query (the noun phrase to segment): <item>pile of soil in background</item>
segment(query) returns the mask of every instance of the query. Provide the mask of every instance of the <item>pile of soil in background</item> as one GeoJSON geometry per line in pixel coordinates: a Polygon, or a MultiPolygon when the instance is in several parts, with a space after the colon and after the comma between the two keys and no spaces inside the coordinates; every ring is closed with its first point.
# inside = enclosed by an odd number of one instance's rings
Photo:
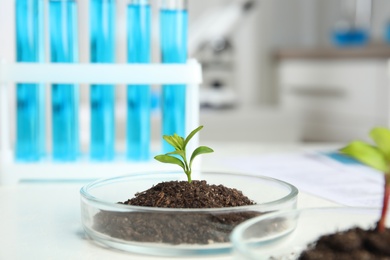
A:
{"type": "MultiPolygon", "coordinates": [[[[175,244],[207,244],[228,242],[230,234],[234,227],[248,219],[260,215],[260,212],[240,212],[210,213],[197,213],[181,212],[175,211],[173,214],[167,211],[163,213],[149,212],[117,212],[101,211],[94,217],[94,228],[98,231],[113,237],[129,241],[146,242],[153,242],[175,244]]],[[[218,208],[250,205],[254,205],[255,203],[236,189],[228,188],[222,185],[209,185],[205,180],[199,181],[195,180],[190,183],[183,181],[162,182],[143,192],[136,193],[134,198],[118,203],[127,205],[166,208],[191,208],[195,209],[206,208],[218,208]]]]}
{"type": "Polygon", "coordinates": [[[322,236],[305,251],[300,255],[299,259],[304,260],[390,260],[390,229],[386,229],[385,231],[380,233],[372,229],[366,230],[356,227],[351,229],[344,231],[322,236]]]}

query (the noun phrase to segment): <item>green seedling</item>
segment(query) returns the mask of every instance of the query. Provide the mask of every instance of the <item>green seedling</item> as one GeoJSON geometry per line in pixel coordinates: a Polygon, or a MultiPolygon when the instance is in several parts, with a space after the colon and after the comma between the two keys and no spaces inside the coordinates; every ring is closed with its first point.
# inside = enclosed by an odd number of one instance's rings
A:
{"type": "Polygon", "coordinates": [[[384,190],[382,210],[381,216],[379,221],[377,225],[377,231],[381,232],[385,230],[385,221],[387,213],[390,194],[390,130],[386,128],[380,127],[375,127],[370,132],[370,137],[374,140],[375,145],[370,144],[362,141],[354,141],[350,143],[345,147],[340,150],[340,152],[347,155],[352,157],[357,160],[371,167],[380,171],[384,174],[384,190]]]}
{"type": "Polygon", "coordinates": [[[164,140],[174,147],[174,151],[162,155],[158,155],[153,158],[163,163],[167,163],[179,165],[184,171],[190,184],[192,181],[191,177],[192,169],[192,163],[196,156],[203,154],[210,153],[214,151],[206,146],[201,146],[195,149],[192,154],[188,164],[186,153],[186,147],[189,142],[193,136],[203,128],[203,126],[199,126],[199,127],[192,131],[185,139],[176,134],[172,135],[173,136],[165,135],[163,137],[164,140]]]}

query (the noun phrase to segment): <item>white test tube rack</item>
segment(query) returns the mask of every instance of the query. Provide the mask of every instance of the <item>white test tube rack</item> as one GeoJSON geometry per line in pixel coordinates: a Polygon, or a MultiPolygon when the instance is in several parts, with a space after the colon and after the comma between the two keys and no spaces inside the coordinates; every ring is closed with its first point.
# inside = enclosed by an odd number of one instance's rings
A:
{"type": "MultiPolygon", "coordinates": [[[[202,81],[202,74],[201,65],[195,60],[190,60],[185,64],[109,64],[33,63],[8,63],[3,60],[0,65],[0,185],[15,183],[22,181],[49,180],[53,181],[70,180],[85,180],[109,177],[136,172],[175,170],[180,170],[177,165],[163,164],[153,160],[142,162],[123,160],[117,160],[106,162],[99,162],[88,160],[80,160],[72,162],[59,162],[46,159],[36,162],[15,162],[15,153],[11,144],[10,127],[10,114],[9,90],[16,83],[22,83],[37,82],[41,83],[108,84],[141,84],[145,85],[160,84],[183,84],[187,85],[186,98],[186,135],[199,124],[199,86],[202,81]]],[[[188,150],[192,151],[199,143],[199,138],[196,135],[188,145],[188,150]]]]}

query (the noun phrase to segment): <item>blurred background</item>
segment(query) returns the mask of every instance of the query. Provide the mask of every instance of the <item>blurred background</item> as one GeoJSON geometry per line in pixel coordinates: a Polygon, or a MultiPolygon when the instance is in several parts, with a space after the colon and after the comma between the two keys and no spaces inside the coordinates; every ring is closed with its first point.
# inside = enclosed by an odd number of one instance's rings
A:
{"type": "MultiPolygon", "coordinates": [[[[379,125],[389,126],[390,110],[389,76],[388,61],[390,54],[390,0],[252,0],[189,0],[189,56],[202,62],[204,80],[200,95],[200,122],[206,126],[201,136],[201,141],[286,142],[343,142],[358,138],[364,138],[371,127],[379,125]]],[[[0,5],[0,58],[15,61],[14,0],[1,0],[0,5]]],[[[126,63],[126,0],[117,0],[117,62],[126,63]]],[[[88,1],[78,1],[79,19],[80,62],[89,62],[88,15],[88,1]]],[[[117,86],[117,128],[119,141],[125,138],[125,86],[117,86]]],[[[88,88],[82,88],[81,103],[81,136],[84,141],[88,139],[89,127],[89,99],[88,88]]],[[[154,20],[153,62],[159,62],[158,20],[154,20]]],[[[152,134],[156,139],[160,134],[158,112],[155,114],[152,134]]],[[[156,18],[158,13],[158,1],[152,1],[156,18]]]]}

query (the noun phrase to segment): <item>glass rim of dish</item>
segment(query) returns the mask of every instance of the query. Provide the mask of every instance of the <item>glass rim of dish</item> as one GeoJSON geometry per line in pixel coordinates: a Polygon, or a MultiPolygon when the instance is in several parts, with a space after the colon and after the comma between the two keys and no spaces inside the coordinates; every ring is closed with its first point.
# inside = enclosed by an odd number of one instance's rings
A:
{"type": "MultiPolygon", "coordinates": [[[[154,175],[176,175],[182,177],[183,173],[179,171],[168,171],[153,171],[139,172],[107,178],[101,178],[84,185],[80,190],[81,197],[92,203],[96,203],[102,206],[123,212],[139,211],[148,212],[181,212],[185,213],[198,212],[232,212],[260,208],[276,206],[283,203],[288,202],[292,199],[297,198],[299,191],[294,185],[281,180],[266,176],[251,174],[246,174],[235,172],[217,171],[199,170],[193,172],[204,174],[221,174],[233,176],[240,176],[244,177],[257,178],[283,186],[289,190],[287,195],[285,195],[278,199],[268,202],[251,205],[230,207],[212,208],[169,208],[155,207],[137,206],[121,204],[101,199],[94,196],[89,193],[89,190],[101,186],[118,182],[129,179],[140,179],[143,177],[154,175]]],[[[156,184],[166,180],[160,180],[156,179],[156,184]]],[[[222,180],[220,184],[224,184],[222,180]]],[[[171,180],[175,182],[175,179],[171,180]]]]}
{"type": "MultiPolygon", "coordinates": [[[[377,214],[379,220],[379,215],[381,211],[381,207],[354,207],[339,205],[341,206],[325,207],[302,208],[290,209],[284,209],[264,215],[257,216],[241,223],[235,227],[229,237],[233,248],[239,252],[243,252],[254,259],[256,259],[252,257],[257,257],[257,255],[252,253],[250,249],[250,242],[246,243],[241,241],[244,239],[242,237],[246,230],[255,224],[280,217],[286,217],[293,214],[299,219],[302,214],[315,214],[337,212],[345,214],[347,212],[351,214],[353,213],[364,214],[368,215],[373,213],[377,214]]],[[[295,227],[288,230],[288,232],[281,233],[281,236],[271,237],[268,241],[266,240],[262,241],[262,243],[271,243],[277,241],[282,238],[289,235],[295,231],[295,227]]],[[[390,214],[386,218],[390,220],[390,214]]]]}

